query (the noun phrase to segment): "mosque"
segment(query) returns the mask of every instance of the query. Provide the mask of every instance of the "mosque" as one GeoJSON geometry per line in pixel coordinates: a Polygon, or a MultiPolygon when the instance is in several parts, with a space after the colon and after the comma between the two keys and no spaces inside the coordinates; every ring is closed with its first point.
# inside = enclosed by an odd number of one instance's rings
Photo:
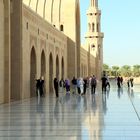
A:
{"type": "Polygon", "coordinates": [[[0,0],[0,69],[0,103],[7,103],[18,100],[22,100],[28,98],[35,97],[35,79],[43,76],[45,80],[45,86],[46,94],[52,94],[53,88],[53,80],[55,76],[59,79],[63,78],[67,78],[72,79],[73,76],[78,77],[86,77],[95,74],[99,80],[102,72],[103,56],[103,39],[104,35],[101,31],[101,24],[100,20],[101,16],[101,12],[98,7],[98,0],[90,0],[90,5],[87,11],[87,27],[87,32],[85,36],[85,44],[81,46],[80,29],[80,7],[79,0],[0,0]]]}

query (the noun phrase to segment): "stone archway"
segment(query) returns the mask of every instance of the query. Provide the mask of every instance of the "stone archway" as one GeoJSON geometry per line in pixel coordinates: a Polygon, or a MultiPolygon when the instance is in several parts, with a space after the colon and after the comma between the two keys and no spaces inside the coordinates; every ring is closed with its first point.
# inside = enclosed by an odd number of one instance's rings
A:
{"type": "Polygon", "coordinates": [[[30,97],[34,97],[36,94],[35,95],[36,89],[35,81],[36,79],[36,71],[37,73],[36,66],[36,55],[34,47],[31,49],[30,60],[30,97]]]}
{"type": "Polygon", "coordinates": [[[50,53],[49,60],[49,91],[50,93],[53,92],[53,60],[52,53],[50,53]]]}
{"type": "Polygon", "coordinates": [[[43,90],[45,95],[46,91],[46,85],[45,87],[46,79],[46,60],[44,50],[43,50],[41,54],[41,78],[43,78],[45,83],[44,84],[43,88],[44,86],[44,90],[43,90]]]}
{"type": "Polygon", "coordinates": [[[45,78],[46,70],[46,60],[44,51],[42,51],[41,56],[41,76],[45,78]]]}
{"type": "Polygon", "coordinates": [[[57,54],[56,61],[56,77],[59,81],[59,59],[57,54]]]}
{"type": "Polygon", "coordinates": [[[61,67],[61,78],[64,79],[65,78],[64,75],[65,75],[64,70],[64,60],[62,56],[61,67]]]}

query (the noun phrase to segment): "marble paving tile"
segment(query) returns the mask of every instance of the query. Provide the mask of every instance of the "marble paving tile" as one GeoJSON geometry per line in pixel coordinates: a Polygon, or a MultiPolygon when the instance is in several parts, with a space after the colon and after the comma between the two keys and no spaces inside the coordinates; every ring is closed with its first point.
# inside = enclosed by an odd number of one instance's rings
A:
{"type": "Polygon", "coordinates": [[[111,85],[111,89],[104,94],[103,95],[99,89],[95,95],[91,95],[90,89],[85,96],[81,96],[77,94],[69,94],[61,93],[59,99],[56,99],[53,94],[49,94],[44,98],[36,98],[28,99],[21,101],[14,102],[9,104],[0,105],[0,140],[140,140],[140,122],[139,118],[140,112],[139,105],[140,107],[140,93],[138,92],[135,93],[135,88],[130,92],[125,88],[118,90],[115,85],[111,85]]]}

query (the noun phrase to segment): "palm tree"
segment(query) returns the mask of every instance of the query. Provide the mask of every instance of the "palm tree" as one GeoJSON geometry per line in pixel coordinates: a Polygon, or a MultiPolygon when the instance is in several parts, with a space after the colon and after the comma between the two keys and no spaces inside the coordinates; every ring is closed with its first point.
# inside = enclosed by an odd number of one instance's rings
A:
{"type": "Polygon", "coordinates": [[[126,77],[128,77],[132,75],[131,66],[127,65],[123,65],[125,66],[122,66],[121,70],[121,74],[126,77]]]}
{"type": "Polygon", "coordinates": [[[103,72],[107,74],[108,75],[110,75],[110,69],[108,65],[107,64],[103,64],[103,72]]]}
{"type": "Polygon", "coordinates": [[[120,67],[118,66],[112,66],[112,72],[114,77],[115,75],[115,77],[119,75],[119,71],[120,67]]]}
{"type": "Polygon", "coordinates": [[[137,77],[139,77],[140,75],[140,65],[134,65],[133,68],[133,75],[137,77]]]}
{"type": "Polygon", "coordinates": [[[109,66],[107,64],[103,64],[103,70],[105,71],[109,69],[109,66]]]}

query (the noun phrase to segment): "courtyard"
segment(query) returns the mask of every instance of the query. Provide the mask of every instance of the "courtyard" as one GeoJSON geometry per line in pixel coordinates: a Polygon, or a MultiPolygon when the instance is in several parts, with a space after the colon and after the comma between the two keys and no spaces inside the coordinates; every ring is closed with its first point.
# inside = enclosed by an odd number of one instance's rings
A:
{"type": "Polygon", "coordinates": [[[76,94],[70,94],[60,93],[59,92],[60,96],[57,100],[53,94],[49,94],[45,97],[41,98],[33,98],[1,105],[0,106],[0,139],[7,140],[44,140],[44,139],[49,140],[140,140],[140,107],[139,109],[140,101],[140,90],[139,85],[135,85],[133,89],[128,90],[126,86],[118,90],[116,84],[111,82],[111,89],[106,92],[102,94],[99,87],[95,95],[90,95],[90,89],[87,90],[87,95],[83,96],[76,94]]]}

